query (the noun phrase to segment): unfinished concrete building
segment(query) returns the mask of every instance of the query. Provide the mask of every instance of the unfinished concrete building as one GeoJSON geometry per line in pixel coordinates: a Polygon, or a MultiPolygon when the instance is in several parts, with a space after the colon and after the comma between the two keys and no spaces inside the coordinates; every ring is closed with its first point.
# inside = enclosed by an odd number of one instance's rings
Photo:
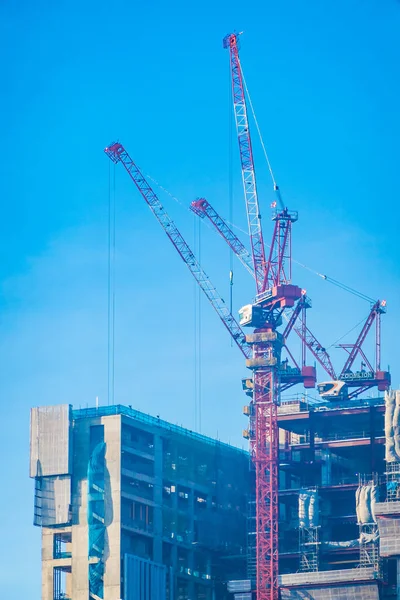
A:
{"type": "Polygon", "coordinates": [[[32,408],[30,476],[35,480],[34,524],[42,528],[42,600],[194,600],[218,600],[226,597],[226,580],[239,578],[246,568],[246,508],[250,486],[248,453],[123,406],[111,406],[94,409],[74,410],[68,405],[32,408]]]}
{"type": "MultiPolygon", "coordinates": [[[[68,406],[33,408],[31,432],[31,475],[35,480],[35,524],[42,527],[43,600],[81,599],[128,600],[250,600],[254,597],[255,545],[254,485],[247,453],[122,406],[74,411],[68,406]]],[[[309,404],[304,400],[283,401],[278,411],[280,434],[279,478],[280,600],[383,600],[400,597],[400,392],[387,392],[385,397],[309,404]]]]}
{"type": "MultiPolygon", "coordinates": [[[[279,583],[281,600],[381,600],[400,597],[400,392],[386,392],[385,397],[336,402],[329,401],[310,404],[303,400],[283,401],[278,409],[278,420],[280,432],[279,495],[279,583]]],[[[252,502],[250,506],[249,549],[247,579],[230,582],[229,589],[237,600],[251,600],[253,596],[256,563],[254,549],[255,516],[252,502]]]]}

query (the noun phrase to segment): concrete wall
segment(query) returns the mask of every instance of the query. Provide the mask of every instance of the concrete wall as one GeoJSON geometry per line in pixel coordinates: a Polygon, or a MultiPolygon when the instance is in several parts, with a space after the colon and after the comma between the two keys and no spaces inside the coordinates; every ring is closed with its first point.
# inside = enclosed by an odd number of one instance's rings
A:
{"type": "Polygon", "coordinates": [[[121,538],[121,415],[102,417],[101,422],[104,426],[104,440],[106,444],[106,470],[105,493],[106,503],[105,521],[107,528],[107,533],[108,551],[105,556],[104,593],[104,600],[119,600],[121,597],[121,538]]]}

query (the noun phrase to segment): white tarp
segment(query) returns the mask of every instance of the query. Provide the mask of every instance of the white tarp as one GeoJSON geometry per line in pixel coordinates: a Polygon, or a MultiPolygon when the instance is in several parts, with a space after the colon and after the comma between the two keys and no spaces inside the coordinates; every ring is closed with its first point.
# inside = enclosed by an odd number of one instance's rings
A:
{"type": "Polygon", "coordinates": [[[298,505],[299,527],[304,528],[318,526],[319,518],[319,500],[317,490],[304,489],[300,491],[298,505]]]}
{"type": "Polygon", "coordinates": [[[400,390],[385,391],[385,458],[386,462],[400,462],[400,390]]]}
{"type": "Polygon", "coordinates": [[[356,512],[358,524],[376,523],[375,510],[375,505],[378,499],[378,490],[376,485],[372,484],[368,484],[359,486],[356,491],[356,512]]]}
{"type": "Polygon", "coordinates": [[[30,454],[30,477],[41,477],[71,474],[71,434],[70,405],[60,405],[39,407],[31,409],[30,454]]]}

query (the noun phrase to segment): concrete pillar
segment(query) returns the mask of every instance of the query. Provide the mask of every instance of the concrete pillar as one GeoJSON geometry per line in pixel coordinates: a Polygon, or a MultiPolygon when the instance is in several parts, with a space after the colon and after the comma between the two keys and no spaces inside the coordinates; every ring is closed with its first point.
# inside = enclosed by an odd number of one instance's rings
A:
{"type": "Polygon", "coordinates": [[[105,483],[105,513],[106,535],[105,558],[104,589],[104,600],[119,600],[121,596],[121,562],[120,558],[121,552],[121,415],[114,415],[101,418],[104,425],[104,440],[106,444],[106,451],[105,460],[106,464],[105,483]]]}
{"type": "Polygon", "coordinates": [[[322,469],[321,476],[321,481],[322,485],[328,485],[332,483],[332,457],[330,449],[325,449],[323,453],[322,469]]]}
{"type": "Polygon", "coordinates": [[[42,528],[42,600],[53,600],[53,529],[42,528]]]}
{"type": "Polygon", "coordinates": [[[73,600],[85,600],[89,597],[88,546],[87,503],[87,473],[90,450],[90,425],[95,424],[86,420],[77,420],[74,426],[74,436],[73,440],[74,454],[73,471],[74,475],[72,479],[72,508],[73,516],[72,539],[72,596],[73,600]]]}

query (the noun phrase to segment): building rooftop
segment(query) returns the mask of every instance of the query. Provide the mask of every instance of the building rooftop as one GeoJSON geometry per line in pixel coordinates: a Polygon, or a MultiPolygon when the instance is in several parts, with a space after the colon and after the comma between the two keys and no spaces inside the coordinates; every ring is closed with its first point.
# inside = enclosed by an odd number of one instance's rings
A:
{"type": "Polygon", "coordinates": [[[195,432],[184,427],[172,424],[166,421],[139,411],[128,406],[122,405],[112,405],[110,406],[105,406],[81,409],[76,409],[72,411],[72,417],[74,420],[86,418],[92,418],[115,415],[123,415],[141,423],[146,424],[152,427],[159,427],[160,429],[190,438],[194,441],[224,448],[229,451],[236,452],[248,456],[248,451],[199,433],[195,432]]]}

